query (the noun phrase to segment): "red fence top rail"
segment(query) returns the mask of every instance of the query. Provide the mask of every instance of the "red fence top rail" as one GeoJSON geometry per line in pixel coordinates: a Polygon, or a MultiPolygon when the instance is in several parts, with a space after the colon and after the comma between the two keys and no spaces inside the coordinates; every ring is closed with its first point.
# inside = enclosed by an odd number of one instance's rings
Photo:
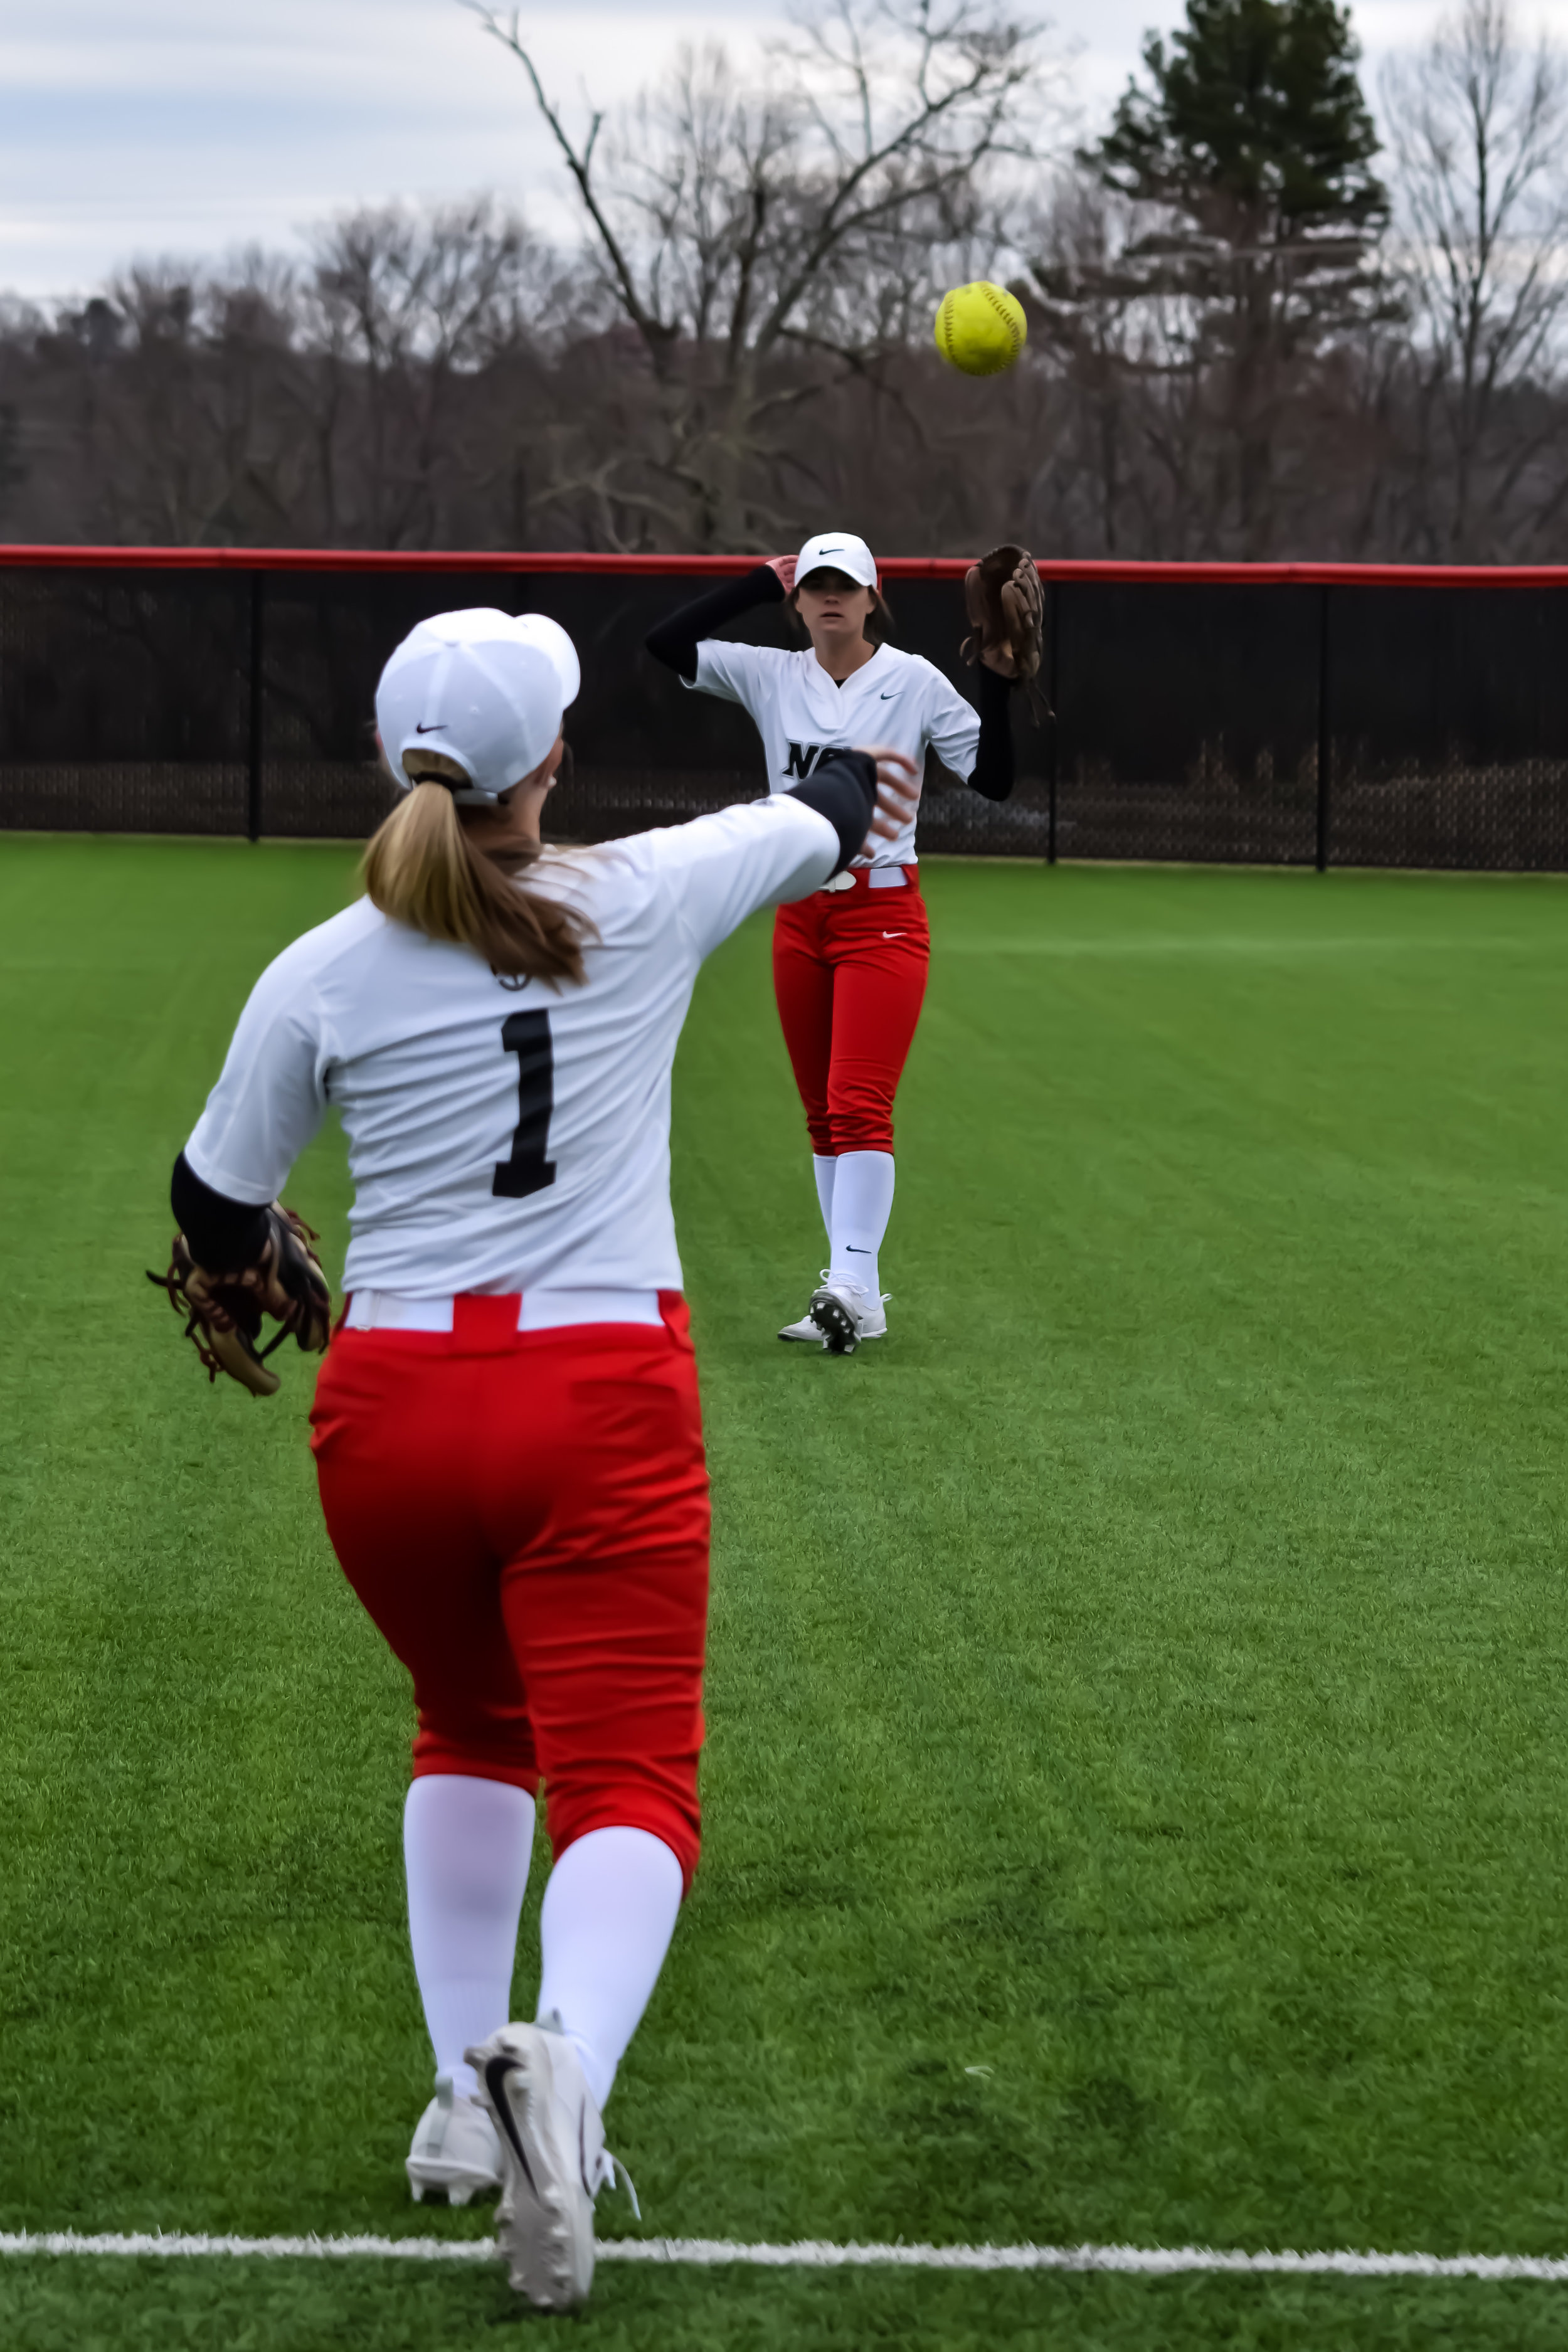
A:
{"type": "MultiPolygon", "coordinates": [[[[621,554],[572,551],[391,551],[282,548],[102,547],[0,544],[0,570],[16,568],[278,571],[358,573],[561,573],[647,576],[742,574],[759,561],[754,555],[621,554]]],[[[1568,587],[1568,566],[1432,566],[1299,562],[1168,562],[1037,559],[1042,578],[1065,582],[1145,583],[1446,587],[1568,587]]],[[[889,580],[962,579],[971,558],[892,557],[881,561],[882,574],[889,580]]]]}

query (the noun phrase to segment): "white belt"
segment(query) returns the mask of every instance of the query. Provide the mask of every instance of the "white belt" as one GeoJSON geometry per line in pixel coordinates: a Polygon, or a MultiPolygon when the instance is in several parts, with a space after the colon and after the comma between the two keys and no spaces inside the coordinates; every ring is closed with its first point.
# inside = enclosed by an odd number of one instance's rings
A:
{"type": "Polygon", "coordinates": [[[856,887],[855,877],[858,872],[866,872],[868,887],[875,889],[909,887],[903,865],[889,864],[868,868],[847,868],[821,887],[824,891],[832,892],[852,889],[856,887]]]}
{"type": "MultiPolygon", "coordinates": [[[[587,1324],[617,1323],[658,1326],[662,1320],[658,1291],[617,1289],[565,1289],[528,1291],[520,1296],[519,1331],[539,1331],[587,1324]]],[[[344,1321],[347,1329],[452,1332],[454,1322],[454,1297],[419,1297],[377,1291],[355,1291],[344,1321]]]]}

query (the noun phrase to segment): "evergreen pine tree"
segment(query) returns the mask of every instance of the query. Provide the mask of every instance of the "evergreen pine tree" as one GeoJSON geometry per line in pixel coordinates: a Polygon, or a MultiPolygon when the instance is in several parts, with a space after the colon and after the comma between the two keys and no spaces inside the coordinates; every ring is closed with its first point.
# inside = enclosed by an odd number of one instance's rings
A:
{"type": "MultiPolygon", "coordinates": [[[[1080,158],[1106,188],[1132,202],[1132,234],[1108,262],[1103,289],[1079,279],[1078,301],[1112,294],[1122,309],[1142,298],[1163,304],[1162,350],[1177,352],[1215,427],[1209,536],[1251,556],[1268,553],[1274,520],[1278,446],[1285,408],[1302,393],[1315,360],[1352,330],[1389,310],[1374,262],[1388,208],[1385,191],[1371,166],[1379,142],[1356,76],[1357,47],[1347,10],[1333,0],[1187,0],[1186,24],[1168,40],[1151,34],[1142,48],[1146,79],[1129,83],[1106,137],[1080,158]]],[[[1060,302],[1059,271],[1035,270],[1042,297],[1060,302]]]]}
{"type": "Polygon", "coordinates": [[[1108,184],[1131,196],[1165,205],[1209,235],[1242,230],[1253,247],[1308,243],[1328,235],[1340,246],[1363,244],[1380,230],[1388,210],[1384,190],[1369,167],[1380,143],[1356,75],[1357,48],[1347,11],[1331,0],[1188,0],[1187,25],[1166,44],[1158,35],[1147,37],[1142,51],[1151,87],[1131,83],[1093,159],[1108,184]]]}

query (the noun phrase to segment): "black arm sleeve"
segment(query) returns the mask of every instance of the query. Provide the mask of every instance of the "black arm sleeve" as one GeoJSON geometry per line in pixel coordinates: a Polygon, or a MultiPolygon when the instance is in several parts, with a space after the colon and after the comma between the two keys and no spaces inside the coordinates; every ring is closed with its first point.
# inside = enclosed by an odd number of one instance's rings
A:
{"type": "Polygon", "coordinates": [[[996,803],[1009,798],[1016,779],[1010,708],[1010,682],[981,662],[978,670],[980,729],[975,766],[968,781],[981,794],[996,803]]]}
{"type": "Polygon", "coordinates": [[[209,1187],[197,1176],[182,1152],[174,1164],[171,1187],[171,1203],[176,1222],[197,1264],[210,1273],[236,1272],[257,1262],[265,1245],[268,1230],[265,1208],[235,1202],[209,1187]]]}
{"type": "Polygon", "coordinates": [[[792,788],[789,794],[828,819],[839,835],[840,856],[833,870],[835,874],[846,869],[862,847],[877,805],[877,763],[865,752],[847,751],[836,752],[823,759],[807,780],[792,788]]]}
{"type": "Polygon", "coordinates": [[[652,629],[645,640],[647,650],[658,661],[690,683],[696,679],[699,642],[743,613],[762,604],[784,603],[785,592],[777,573],[763,563],[741,578],[724,581],[720,587],[685,605],[652,629]]]}

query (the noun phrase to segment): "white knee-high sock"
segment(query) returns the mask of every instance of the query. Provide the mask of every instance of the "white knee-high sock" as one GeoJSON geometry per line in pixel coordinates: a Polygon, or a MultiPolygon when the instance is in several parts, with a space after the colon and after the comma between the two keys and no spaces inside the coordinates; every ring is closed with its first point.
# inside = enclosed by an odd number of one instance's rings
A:
{"type": "Polygon", "coordinates": [[[508,2022],[519,1917],[527,1878],[535,1817],[534,1801],[525,1791],[508,1783],[466,1776],[432,1774],[417,1777],[409,1788],[405,1814],[405,1849],[411,1947],[437,2073],[451,2074],[458,2095],[472,2096],[478,2086],[463,2051],[508,2022]]]}
{"type": "Polygon", "coordinates": [[[833,1236],[833,1208],[835,1190],[835,1176],[838,1162],[835,1157],[814,1154],[814,1171],[820,1209],[830,1249],[833,1236]]]}
{"type": "Polygon", "coordinates": [[[858,1151],[840,1155],[837,1160],[831,1225],[831,1274],[859,1284],[874,1297],[879,1296],[879,1253],[889,1223],[894,1194],[895,1163],[890,1152],[858,1151]]]}
{"type": "Polygon", "coordinates": [[[577,2049],[590,2088],[601,2109],[608,2097],[617,2066],[648,2001],[673,1933],[682,1895],[682,1869],[669,1847],[649,1832],[631,1827],[607,1827],[588,1832],[565,1850],[547,1883],[541,1916],[542,1965],[538,2013],[542,2022],[555,2019],[577,2049]]]}

